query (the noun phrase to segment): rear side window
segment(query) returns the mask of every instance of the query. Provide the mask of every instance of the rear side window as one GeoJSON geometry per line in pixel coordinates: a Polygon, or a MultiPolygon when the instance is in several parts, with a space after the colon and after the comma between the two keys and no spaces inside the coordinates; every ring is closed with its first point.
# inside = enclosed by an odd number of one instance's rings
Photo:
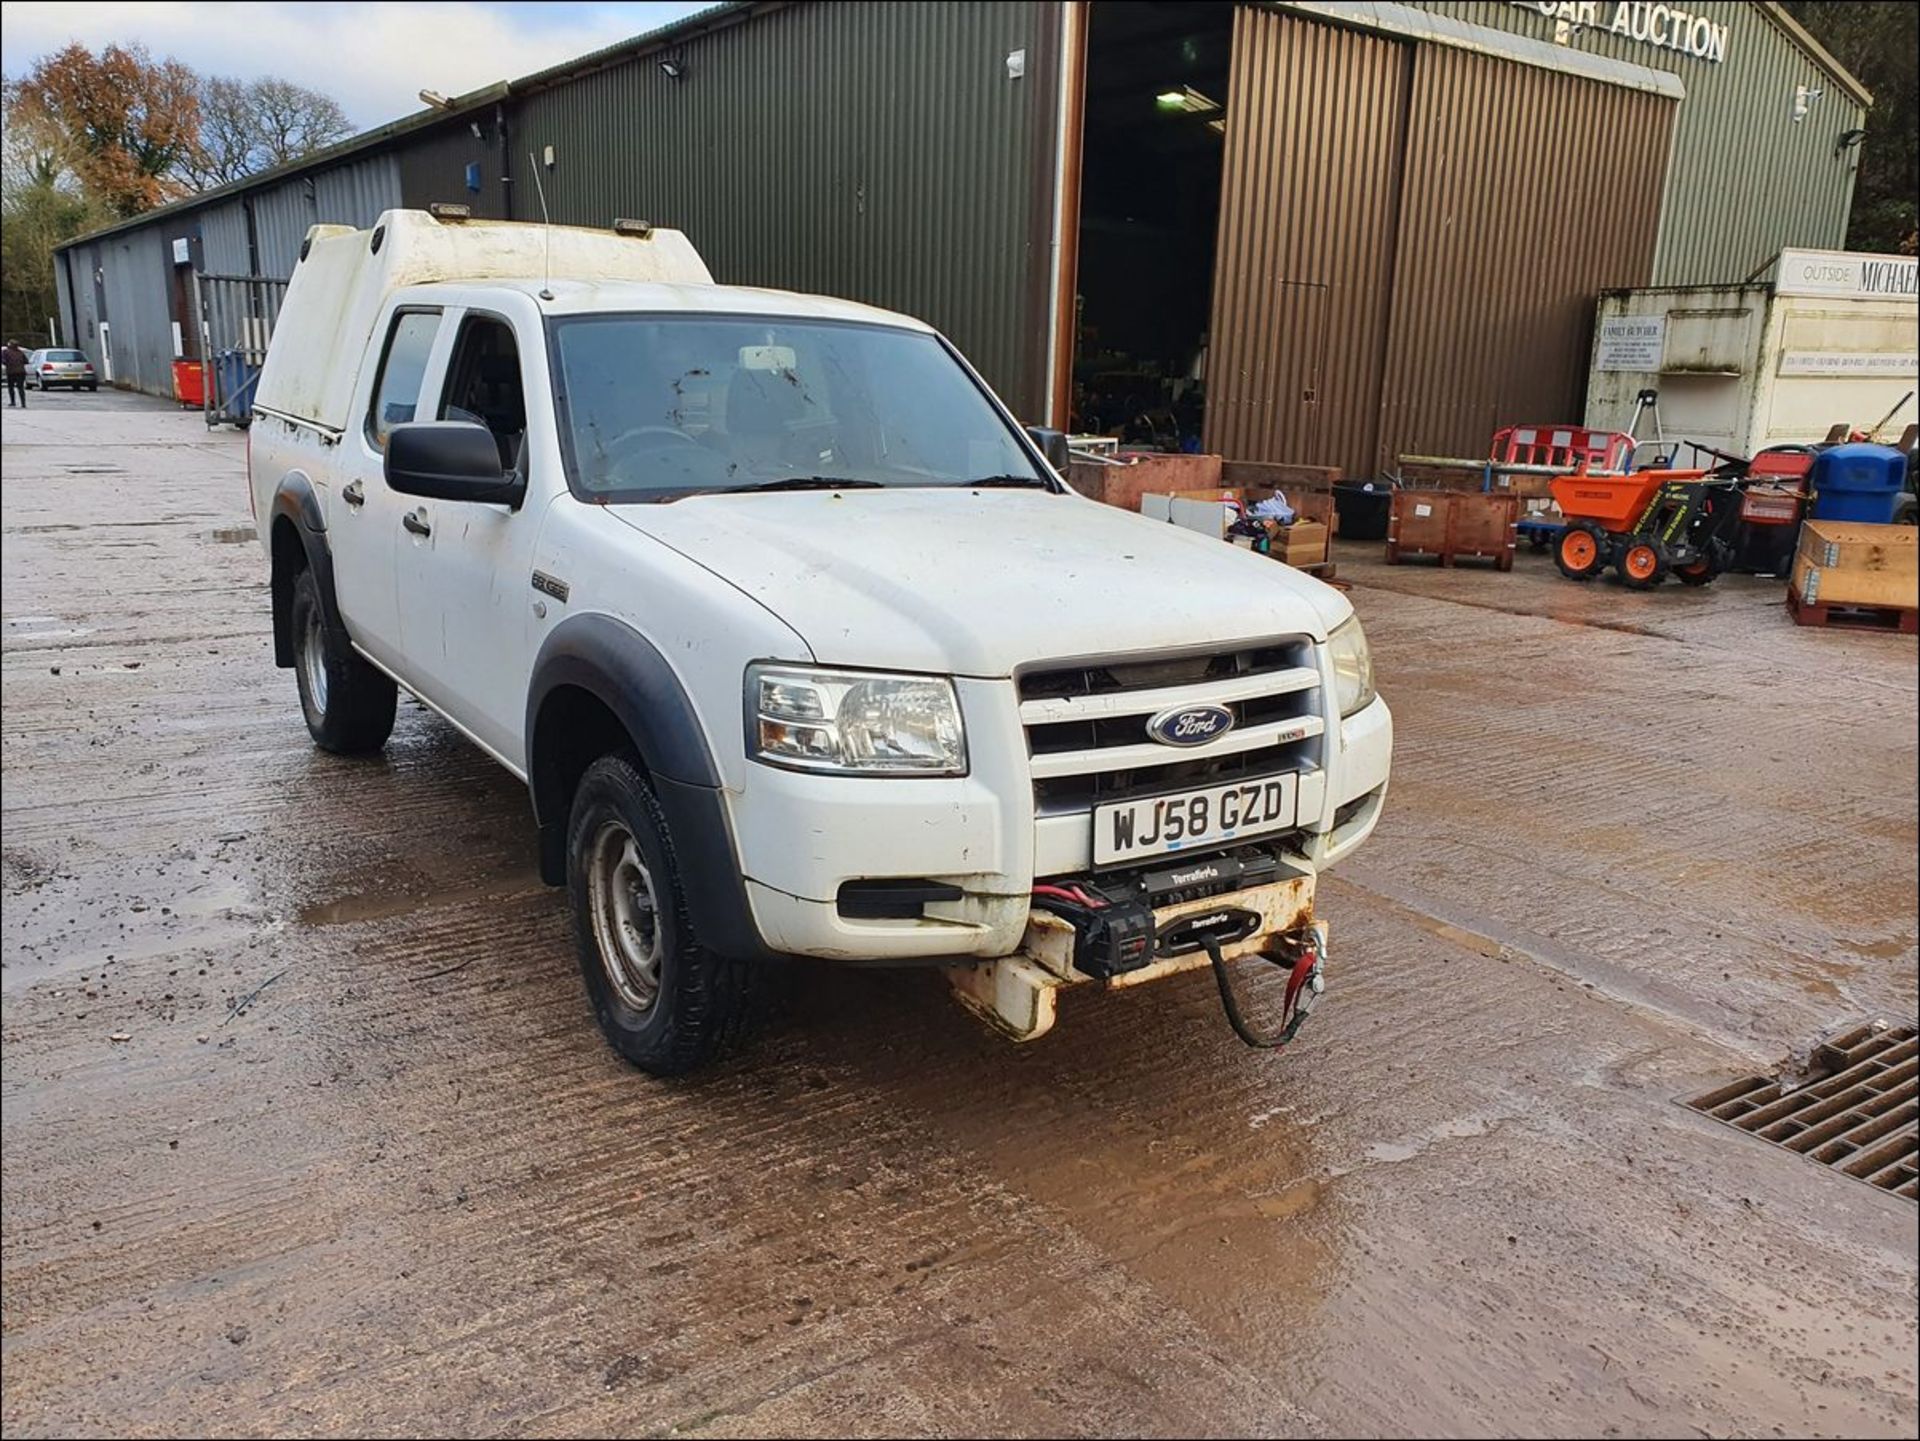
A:
{"type": "Polygon", "coordinates": [[[441,320],[439,312],[407,311],[395,316],[382,360],[367,426],[368,439],[382,451],[394,426],[414,421],[427,363],[441,320]]]}

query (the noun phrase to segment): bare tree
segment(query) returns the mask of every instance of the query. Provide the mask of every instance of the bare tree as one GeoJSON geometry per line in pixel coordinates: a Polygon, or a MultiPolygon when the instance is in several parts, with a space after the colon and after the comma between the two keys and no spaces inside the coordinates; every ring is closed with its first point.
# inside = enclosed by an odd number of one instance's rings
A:
{"type": "Polygon", "coordinates": [[[104,201],[90,194],[80,172],[88,157],[84,140],[69,130],[19,83],[8,81],[0,98],[0,331],[16,337],[38,336],[57,307],[52,258],[54,247],[77,234],[112,221],[115,213],[104,201]]]}
{"type": "Polygon", "coordinates": [[[177,174],[195,189],[203,190],[226,185],[291,162],[350,136],[354,130],[339,104],[328,96],[274,76],[247,81],[226,77],[212,77],[203,82],[200,91],[200,125],[198,145],[178,162],[177,174]]]}

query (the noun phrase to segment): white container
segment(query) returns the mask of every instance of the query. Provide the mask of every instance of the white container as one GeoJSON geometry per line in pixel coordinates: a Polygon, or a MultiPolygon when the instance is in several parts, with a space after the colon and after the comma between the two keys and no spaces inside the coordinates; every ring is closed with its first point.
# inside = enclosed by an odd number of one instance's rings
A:
{"type": "MultiPolygon", "coordinates": [[[[1747,457],[1770,445],[1822,442],[1836,424],[1866,430],[1894,412],[1877,437],[1892,444],[1920,415],[1916,328],[1920,327],[1915,258],[1788,249],[1771,264],[1772,279],[1736,285],[1610,291],[1598,302],[1584,421],[1589,427],[1625,430],[1642,389],[1656,389],[1665,435],[1747,457]]],[[[1691,465],[1696,457],[1683,445],[1677,463],[1691,465]]],[[[1651,439],[1652,425],[1642,422],[1641,439],[1651,439]]]]}

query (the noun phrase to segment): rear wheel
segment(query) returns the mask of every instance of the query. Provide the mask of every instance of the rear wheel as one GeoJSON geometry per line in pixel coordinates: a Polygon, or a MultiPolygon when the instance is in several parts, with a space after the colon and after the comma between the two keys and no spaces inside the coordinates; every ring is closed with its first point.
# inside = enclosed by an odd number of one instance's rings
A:
{"type": "Polygon", "coordinates": [[[342,636],[327,626],[318,583],[311,569],[302,571],[295,582],[290,609],[290,624],[295,647],[294,668],[304,716],[313,741],[321,748],[341,755],[377,751],[389,737],[396,715],[397,689],[393,681],[354,652],[342,636]]]}
{"type": "Polygon", "coordinates": [[[1604,533],[1589,522],[1576,521],[1568,524],[1560,536],[1555,548],[1555,561],[1562,574],[1573,580],[1586,580],[1599,572],[1607,564],[1608,546],[1604,533]]]}
{"type": "Polygon", "coordinates": [[[569,824],[568,873],[582,976],[598,1022],[611,1046],[638,1068],[663,1077],[696,1069],[743,1035],[755,1012],[760,974],[756,964],[718,956],[701,945],[691,928],[673,844],[662,808],[643,774],[629,757],[604,756],[587,769],[576,791],[569,824]]]}
{"type": "Polygon", "coordinates": [[[1710,539],[1700,559],[1683,566],[1675,566],[1672,573],[1684,584],[1696,587],[1702,587],[1711,583],[1726,570],[1731,561],[1731,550],[1725,543],[1717,539],[1710,539]]]}
{"type": "Polygon", "coordinates": [[[1669,565],[1665,549],[1658,540],[1636,539],[1625,544],[1616,562],[1616,571],[1623,584],[1635,589],[1649,589],[1659,584],[1668,573],[1669,565]]]}

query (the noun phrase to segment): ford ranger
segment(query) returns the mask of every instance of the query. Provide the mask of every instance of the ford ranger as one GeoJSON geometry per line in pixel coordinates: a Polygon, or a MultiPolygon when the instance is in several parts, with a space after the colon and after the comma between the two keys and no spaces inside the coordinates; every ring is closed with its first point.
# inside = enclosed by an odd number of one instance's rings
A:
{"type": "Polygon", "coordinates": [[[1064,436],[1023,429],[954,347],[923,322],[840,300],[718,285],[683,234],[623,220],[605,231],[472,221],[456,214],[388,211],[370,231],[317,225],[301,249],[259,383],[248,449],[252,500],[270,567],[274,658],[293,671],[312,740],[343,755],[382,748],[403,687],[529,786],[542,875],[569,890],[585,986],[599,1024],[617,1052],[656,1075],[694,1068],[739,1033],[767,966],[794,958],[942,966],[963,1002],[1018,1040],[1046,1032],[1063,985],[1128,986],[1210,963],[1233,1027],[1254,1045],[1288,1041],[1323,985],[1327,928],[1313,916],[1314,878],[1370,834],[1387,791],[1392,719],[1375,691],[1366,641],[1344,595],[1275,561],[1085,499],[1062,482],[1064,436]],[[1284,999],[1246,1008],[1226,962],[1260,959],[1284,969],[1284,999]]]}

